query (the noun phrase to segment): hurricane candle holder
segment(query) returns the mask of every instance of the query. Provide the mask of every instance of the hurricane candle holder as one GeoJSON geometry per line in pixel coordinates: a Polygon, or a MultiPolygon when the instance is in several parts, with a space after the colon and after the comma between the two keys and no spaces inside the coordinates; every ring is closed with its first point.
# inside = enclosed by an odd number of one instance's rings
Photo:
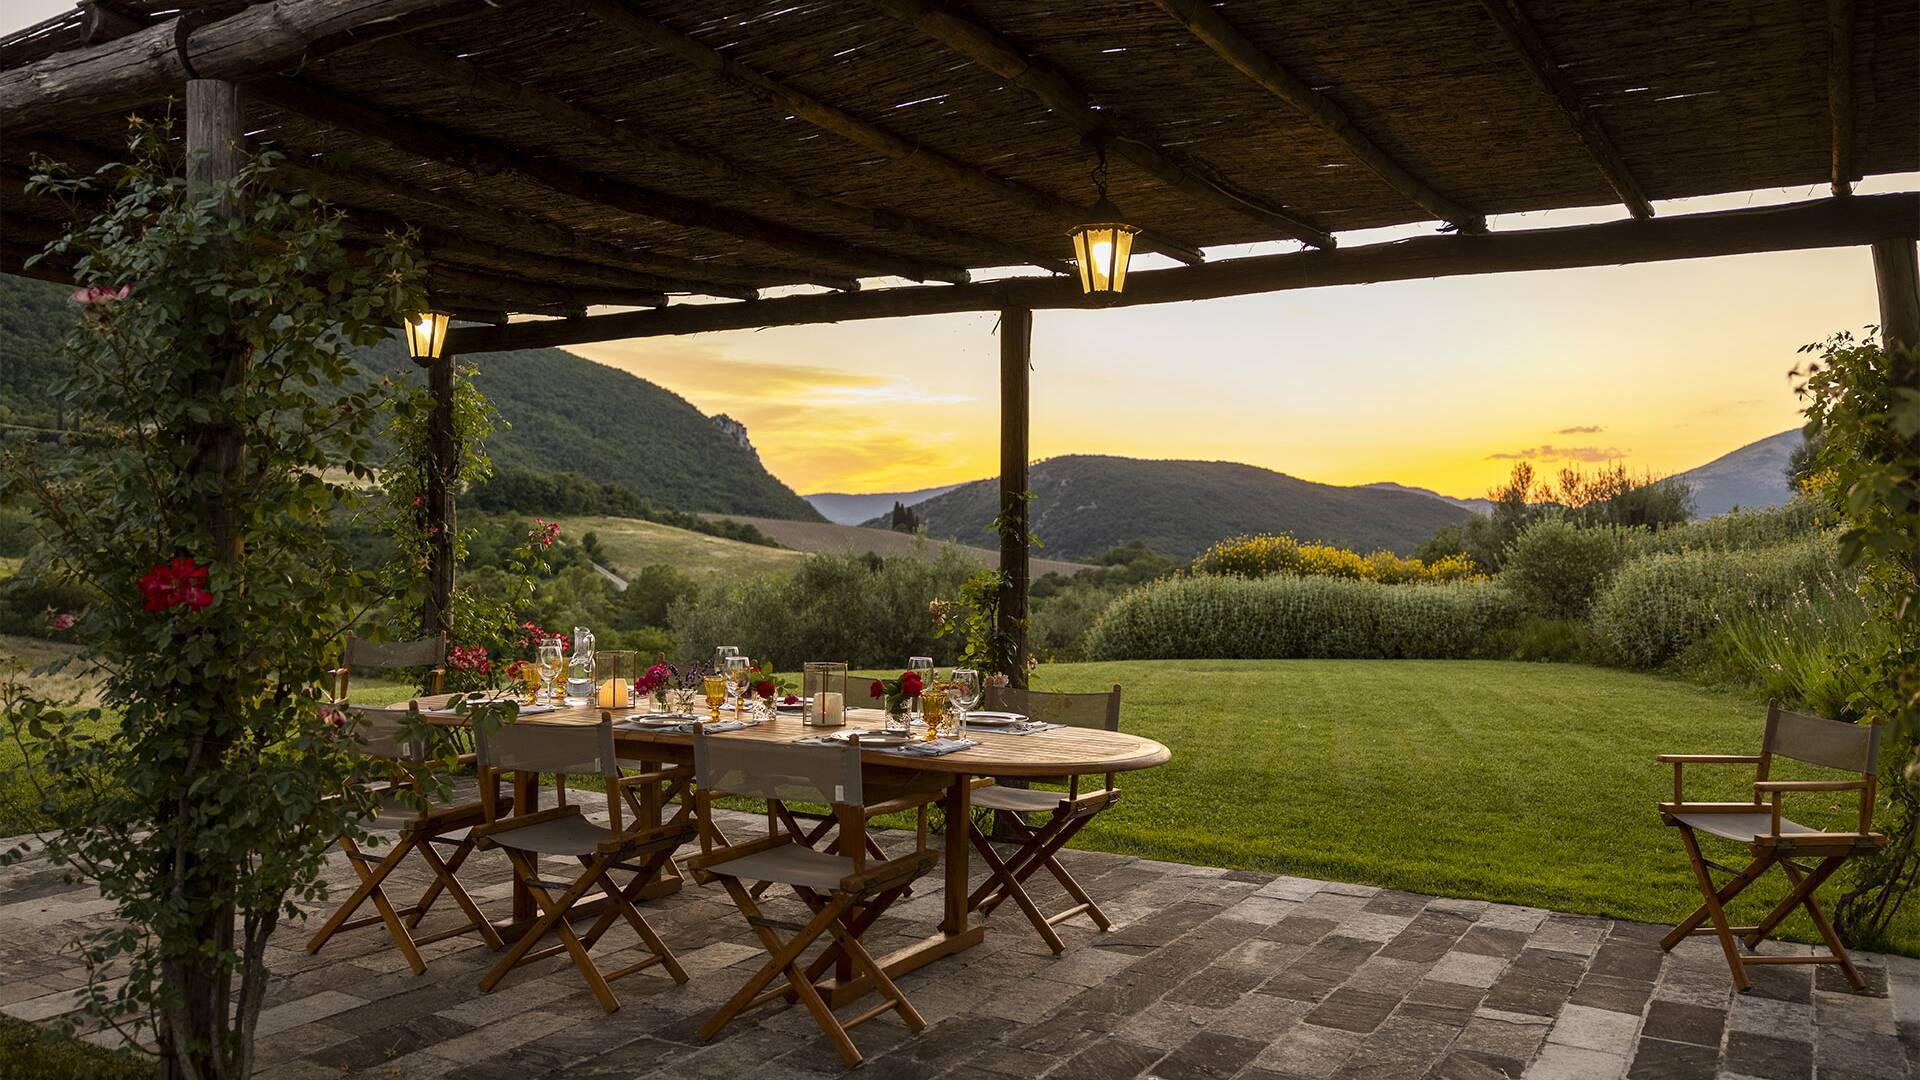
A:
{"type": "Polygon", "coordinates": [[[802,694],[802,717],[804,726],[838,727],[845,725],[845,689],[847,681],[848,664],[839,662],[808,662],[803,665],[802,694]]]}

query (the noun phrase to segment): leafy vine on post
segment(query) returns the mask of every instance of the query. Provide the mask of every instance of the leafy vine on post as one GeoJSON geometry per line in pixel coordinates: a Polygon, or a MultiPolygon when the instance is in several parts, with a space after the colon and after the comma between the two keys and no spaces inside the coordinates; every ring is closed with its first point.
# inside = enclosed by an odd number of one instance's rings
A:
{"type": "MultiPolygon", "coordinates": [[[[1010,572],[985,568],[965,580],[954,600],[934,599],[928,609],[938,637],[961,636],[960,664],[980,671],[983,677],[999,685],[1008,685],[1022,668],[1021,645],[1027,634],[1029,621],[1025,616],[1003,621],[1002,613],[1017,585],[1010,572]]],[[[1021,536],[1025,521],[1024,504],[1035,497],[1031,491],[1022,492],[1022,512],[1017,516],[1001,514],[987,528],[1004,542],[1024,540],[1031,550],[1045,547],[1037,535],[1028,530],[1021,536]]],[[[1027,655],[1023,674],[1030,678],[1036,666],[1035,657],[1027,655]]]]}
{"type": "Polygon", "coordinates": [[[267,989],[267,937],[296,901],[319,900],[326,847],[370,811],[369,764],[320,690],[336,642],[378,590],[327,528],[333,512],[365,498],[380,387],[353,389],[352,353],[388,337],[404,313],[420,307],[423,270],[405,237],[356,253],[345,246],[341,216],[306,195],[277,192],[272,156],[241,160],[229,178],[183,180],[165,127],[134,123],[130,162],[74,179],[41,162],[29,189],[67,202],[75,230],[49,247],[77,261],[79,321],[66,346],[73,374],[60,393],[79,433],[60,445],[22,443],[0,468],[0,498],[30,504],[46,537],[51,566],[98,597],[73,628],[86,660],[105,671],[99,710],[31,709],[26,773],[41,784],[48,857],[93,879],[119,919],[83,940],[91,1011],[113,1023],[138,1024],[159,1047],[169,1078],[242,1078],[251,1072],[254,1027],[267,989]]]}
{"type": "Polygon", "coordinates": [[[1888,725],[1883,741],[1880,792],[1890,813],[1878,823],[1890,840],[1879,856],[1862,860],[1852,888],[1835,904],[1833,922],[1849,943],[1877,943],[1920,877],[1920,761],[1914,756],[1920,741],[1920,350],[1857,340],[1845,332],[1801,350],[1814,355],[1797,390],[1806,402],[1809,444],[1815,447],[1808,486],[1836,510],[1844,524],[1839,537],[1842,560],[1861,567],[1875,631],[1862,655],[1852,658],[1857,677],[1846,707],[1847,719],[1888,725]]]}

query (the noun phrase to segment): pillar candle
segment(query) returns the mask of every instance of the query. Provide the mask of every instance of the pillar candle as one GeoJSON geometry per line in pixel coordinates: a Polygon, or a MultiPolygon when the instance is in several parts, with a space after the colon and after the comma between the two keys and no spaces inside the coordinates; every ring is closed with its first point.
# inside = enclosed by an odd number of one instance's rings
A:
{"type": "Polygon", "coordinates": [[[598,705],[603,708],[624,708],[630,706],[630,686],[624,679],[610,679],[601,683],[599,688],[598,705]]]}
{"type": "Polygon", "coordinates": [[[843,726],[845,722],[844,696],[840,693],[823,691],[815,695],[814,712],[816,726],[843,726]]]}

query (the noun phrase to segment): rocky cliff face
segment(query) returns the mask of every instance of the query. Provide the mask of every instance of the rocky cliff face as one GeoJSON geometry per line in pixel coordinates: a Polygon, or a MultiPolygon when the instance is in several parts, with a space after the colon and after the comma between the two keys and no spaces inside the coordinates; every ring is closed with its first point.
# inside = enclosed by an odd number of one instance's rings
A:
{"type": "Polygon", "coordinates": [[[723,413],[712,416],[711,420],[716,428],[742,448],[757,457],[757,452],[750,441],[745,424],[723,413]]]}

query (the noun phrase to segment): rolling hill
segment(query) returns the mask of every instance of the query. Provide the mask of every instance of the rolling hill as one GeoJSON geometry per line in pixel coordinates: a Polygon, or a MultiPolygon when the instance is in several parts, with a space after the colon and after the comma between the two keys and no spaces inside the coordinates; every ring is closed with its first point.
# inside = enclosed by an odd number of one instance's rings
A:
{"type": "MultiPolygon", "coordinates": [[[[679,396],[647,381],[555,348],[474,355],[462,360],[477,369],[473,382],[491,401],[505,424],[486,444],[496,463],[554,472],[576,472],[602,483],[621,484],[662,508],[820,521],[814,508],[766,470],[757,456],[679,396]]],[[[0,423],[36,427],[53,426],[57,418],[50,391],[65,369],[60,346],[73,315],[65,288],[0,274],[0,423]]],[[[363,378],[373,379],[395,371],[419,378],[397,337],[359,358],[363,378]]]]}
{"type": "MultiPolygon", "coordinates": [[[[929,542],[918,536],[885,528],[870,528],[826,523],[708,514],[703,516],[716,520],[730,520],[754,526],[776,542],[796,552],[829,553],[852,552],[885,555],[917,555],[931,560],[949,548],[984,567],[998,567],[998,549],[941,539],[929,542]]],[[[1071,575],[1090,568],[1084,564],[1043,557],[1044,552],[1037,552],[1031,559],[1031,572],[1035,577],[1049,573],[1071,575]]]]}
{"type": "Polygon", "coordinates": [[[1751,510],[1783,505],[1793,496],[1787,473],[1790,455],[1803,439],[1802,432],[1796,428],[1751,443],[1696,468],[1677,474],[1675,478],[1691,485],[1693,492],[1692,507],[1696,518],[1710,517],[1738,507],[1751,510]]]}
{"type": "MultiPolygon", "coordinates": [[[[1387,549],[1403,553],[1429,538],[1437,528],[1466,520],[1471,512],[1421,493],[1324,485],[1248,465],[1226,462],[1147,460],[1110,456],[1068,455],[1039,462],[1030,471],[1033,528],[1046,546],[1039,554],[1058,559],[1085,559],[1132,539],[1179,558],[1190,558],[1218,539],[1243,532],[1288,532],[1300,539],[1334,543],[1364,551],[1387,549]]],[[[998,481],[983,479],[920,503],[915,509],[930,535],[970,543],[986,543],[988,526],[998,512],[998,481]]]]}

